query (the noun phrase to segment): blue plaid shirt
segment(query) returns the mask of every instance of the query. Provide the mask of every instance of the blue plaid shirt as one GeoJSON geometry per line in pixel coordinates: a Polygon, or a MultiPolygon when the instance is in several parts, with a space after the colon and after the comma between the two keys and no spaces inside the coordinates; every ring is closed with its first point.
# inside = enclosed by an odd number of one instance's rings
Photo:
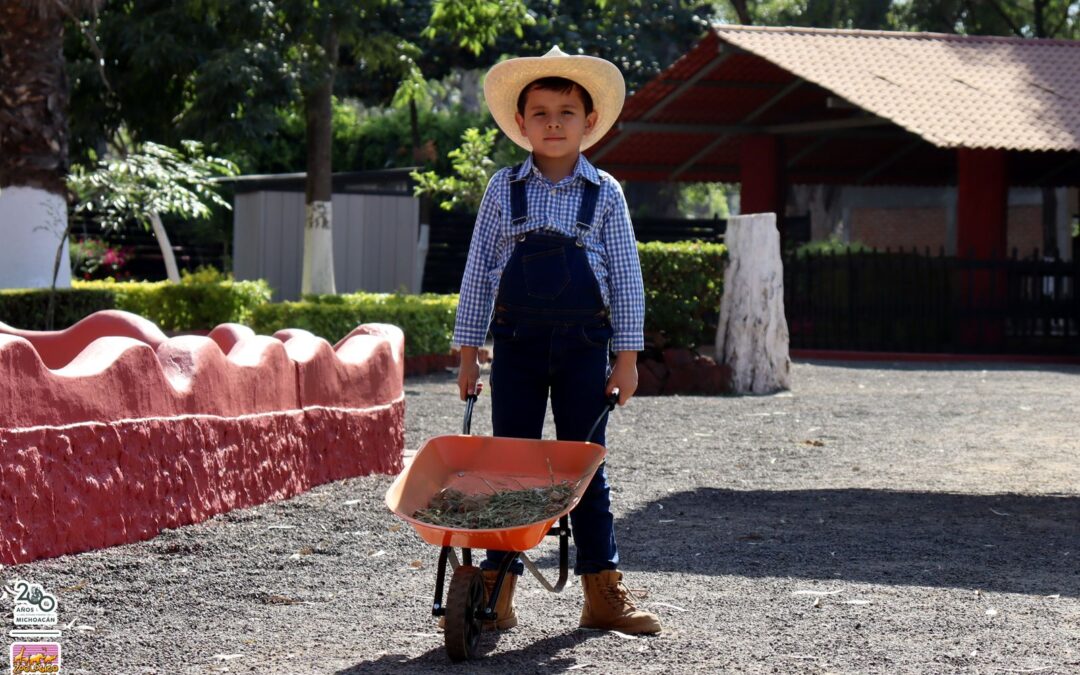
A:
{"type": "Polygon", "coordinates": [[[572,174],[554,184],[542,175],[530,155],[521,168],[519,176],[528,176],[526,186],[528,218],[517,226],[510,223],[510,168],[501,169],[490,180],[478,213],[461,287],[453,341],[456,346],[482,346],[485,341],[502,272],[510,258],[518,235],[535,230],[544,230],[571,237],[579,235],[575,223],[585,180],[601,186],[593,226],[584,237],[587,258],[610,314],[614,333],[612,347],[614,351],[639,351],[643,349],[644,291],[634,233],[628,209],[620,185],[609,173],[599,171],[581,154],[572,174]]]}

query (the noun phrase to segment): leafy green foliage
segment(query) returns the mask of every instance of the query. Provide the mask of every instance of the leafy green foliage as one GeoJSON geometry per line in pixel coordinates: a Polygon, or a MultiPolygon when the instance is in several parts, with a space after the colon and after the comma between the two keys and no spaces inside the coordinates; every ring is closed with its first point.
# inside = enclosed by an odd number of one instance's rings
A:
{"type": "Polygon", "coordinates": [[[417,184],[414,192],[415,196],[432,195],[447,195],[450,197],[440,202],[441,209],[450,210],[461,207],[474,210],[478,209],[491,176],[495,171],[495,162],[491,159],[492,149],[499,132],[497,128],[481,132],[476,128],[469,128],[462,136],[463,145],[447,154],[453,163],[453,169],[458,175],[442,178],[432,171],[424,172],[415,171],[410,174],[417,184]]]}
{"type": "Polygon", "coordinates": [[[115,299],[114,308],[132,312],[150,320],[166,331],[182,331],[212,328],[221,323],[248,323],[257,308],[270,302],[271,290],[265,281],[234,281],[231,277],[211,268],[203,268],[192,273],[184,271],[179,285],[166,282],[125,282],[105,281],[73,282],[73,289],[110,293],[115,299]]]}
{"type": "MultiPolygon", "coordinates": [[[[0,289],[0,321],[16,328],[28,330],[47,330],[46,314],[49,302],[50,289],[0,289]]],[[[54,329],[67,328],[92,313],[103,310],[116,308],[116,296],[111,288],[101,287],[89,289],[76,287],[69,289],[55,289],[54,329]]]]}
{"type": "Polygon", "coordinates": [[[212,178],[219,175],[231,176],[237,173],[237,167],[230,161],[204,155],[201,143],[183,140],[181,150],[147,142],[125,156],[101,159],[91,172],[78,165],[73,167],[67,183],[78,198],[76,213],[91,214],[104,228],[118,229],[132,219],[150,230],[152,214],[174,215],[188,219],[204,219],[210,217],[212,206],[232,208],[218,193],[212,178]]]}
{"type": "Polygon", "coordinates": [[[804,243],[796,248],[795,253],[800,258],[809,256],[830,255],[837,255],[847,253],[864,253],[872,250],[858,242],[845,242],[841,240],[836,236],[832,235],[826,240],[804,243]]]}
{"type": "Polygon", "coordinates": [[[912,0],[904,3],[896,2],[893,10],[897,25],[900,29],[979,35],[1010,35],[1022,37],[1080,39],[1080,8],[1074,0],[996,0],[992,2],[973,2],[962,0],[912,0]]]}
{"type": "Polygon", "coordinates": [[[405,350],[407,356],[448,353],[455,319],[458,296],[429,294],[412,295],[360,293],[332,296],[312,296],[300,302],[288,302],[262,305],[255,310],[250,324],[259,334],[271,334],[283,328],[302,328],[335,343],[362,323],[387,323],[399,326],[405,334],[405,350]]]}
{"type": "Polygon", "coordinates": [[[476,55],[480,54],[486,46],[493,44],[500,36],[509,32],[519,39],[524,36],[523,27],[534,25],[535,20],[523,3],[515,0],[434,0],[429,26],[422,32],[423,37],[431,39],[444,32],[457,37],[458,45],[476,55]]]}
{"type": "Polygon", "coordinates": [[[727,22],[739,23],[745,20],[754,25],[791,26],[918,31],[980,35],[1010,35],[1022,37],[1054,37],[1072,39],[1080,38],[1080,17],[1075,0],[994,0],[990,2],[974,2],[964,0],[712,0],[717,16],[727,22]]]}
{"type": "Polygon", "coordinates": [[[695,0],[676,2],[661,0],[607,0],[601,3],[590,0],[548,0],[541,2],[530,2],[529,7],[536,16],[536,24],[525,29],[523,38],[506,34],[497,44],[497,51],[506,54],[529,56],[543,54],[553,45],[558,45],[566,52],[592,55],[610,60],[618,66],[626,78],[629,91],[635,91],[684,54],[700,39],[715,12],[714,4],[695,0]]]}
{"type": "MultiPolygon", "coordinates": [[[[376,170],[395,167],[408,167],[417,165],[411,153],[412,145],[410,122],[407,109],[375,110],[361,111],[346,102],[335,101],[332,124],[333,141],[332,150],[334,166],[341,170],[376,170]]],[[[261,144],[248,146],[242,149],[244,156],[236,157],[246,172],[261,173],[294,172],[304,170],[306,145],[303,115],[295,110],[282,111],[282,126],[279,132],[261,144]]],[[[447,173],[452,169],[445,149],[456,147],[466,128],[483,124],[483,116],[458,110],[437,112],[423,108],[419,109],[420,143],[430,149],[434,160],[431,166],[436,172],[447,173]]]]}
{"type": "Polygon", "coordinates": [[[723,287],[723,268],[726,252],[725,245],[698,241],[669,243],[658,242],[638,243],[638,249],[645,290],[645,330],[647,334],[661,334],[669,346],[689,347],[711,343],[715,336],[723,287]]]}
{"type": "Polygon", "coordinates": [[[680,214],[690,218],[718,218],[725,219],[729,217],[728,197],[730,193],[737,193],[738,185],[715,183],[685,183],[679,185],[678,207],[680,214]]]}

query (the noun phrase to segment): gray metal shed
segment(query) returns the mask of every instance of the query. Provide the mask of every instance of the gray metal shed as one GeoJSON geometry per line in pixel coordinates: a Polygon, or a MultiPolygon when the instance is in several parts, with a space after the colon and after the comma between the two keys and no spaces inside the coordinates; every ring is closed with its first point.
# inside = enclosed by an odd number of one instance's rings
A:
{"type": "MultiPolygon", "coordinates": [[[[413,196],[413,182],[407,168],[381,171],[339,173],[333,174],[333,232],[335,284],[339,293],[358,291],[385,292],[419,292],[427,243],[426,228],[420,226],[420,200],[413,196]]],[[[266,279],[274,290],[274,301],[300,299],[305,198],[304,187],[305,173],[243,176],[229,181],[234,187],[233,274],[238,279],[266,279]]]]}

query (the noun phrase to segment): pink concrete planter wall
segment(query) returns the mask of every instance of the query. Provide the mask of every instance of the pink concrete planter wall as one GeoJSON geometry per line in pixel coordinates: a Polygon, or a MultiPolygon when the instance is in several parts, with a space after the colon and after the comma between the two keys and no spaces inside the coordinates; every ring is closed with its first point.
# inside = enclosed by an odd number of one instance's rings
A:
{"type": "Polygon", "coordinates": [[[17,331],[0,323],[0,563],[11,564],[154,537],[161,529],[197,522],[229,510],[293,496],[321,483],[376,472],[400,471],[404,441],[403,334],[394,325],[361,325],[335,347],[303,330],[281,331],[273,337],[255,335],[246,327],[229,324],[216,327],[208,336],[165,337],[154,325],[134,315],[111,311],[94,314],[66,331],[43,333],[17,331]]]}

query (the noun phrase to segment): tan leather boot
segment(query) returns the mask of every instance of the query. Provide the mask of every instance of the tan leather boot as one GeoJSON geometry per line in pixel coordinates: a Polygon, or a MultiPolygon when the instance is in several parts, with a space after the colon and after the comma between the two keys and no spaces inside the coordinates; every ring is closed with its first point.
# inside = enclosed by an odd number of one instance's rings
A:
{"type": "MultiPolygon", "coordinates": [[[[515,627],[518,621],[513,600],[518,574],[506,573],[495,607],[496,620],[483,622],[483,631],[504,630],[515,627]]],[[[482,573],[485,586],[485,601],[491,597],[498,575],[498,570],[483,570],[482,573]]]]}
{"type": "Polygon", "coordinates": [[[607,630],[615,630],[629,634],[655,634],[661,632],[661,623],[656,615],[636,608],[634,603],[635,597],[622,582],[622,573],[616,570],[606,570],[598,573],[580,575],[585,599],[580,622],[580,627],[607,630]]]}
{"type": "MultiPolygon", "coordinates": [[[[516,586],[518,575],[507,573],[500,591],[500,597],[496,604],[495,610],[497,618],[495,621],[485,621],[482,625],[482,631],[503,630],[515,627],[517,623],[517,617],[513,601],[513,597],[516,586]]],[[[485,587],[484,602],[486,606],[493,591],[498,574],[496,570],[481,570],[485,587]]],[[[437,624],[439,629],[445,629],[445,616],[440,616],[437,624]]]]}

